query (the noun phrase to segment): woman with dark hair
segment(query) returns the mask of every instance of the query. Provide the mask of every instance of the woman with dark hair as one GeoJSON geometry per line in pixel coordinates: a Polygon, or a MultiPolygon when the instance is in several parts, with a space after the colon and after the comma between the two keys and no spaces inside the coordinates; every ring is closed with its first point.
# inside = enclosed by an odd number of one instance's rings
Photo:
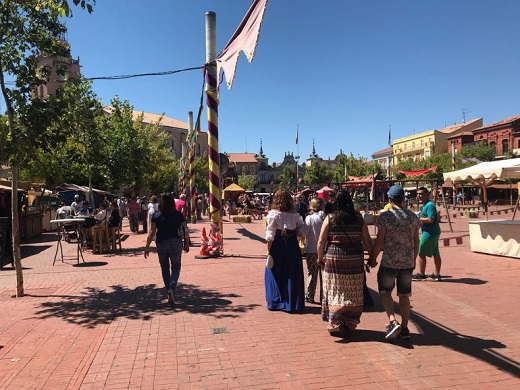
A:
{"type": "MultiPolygon", "coordinates": [[[[318,263],[323,266],[323,286],[322,319],[328,322],[328,330],[331,335],[345,335],[350,331],[354,330],[360,322],[364,302],[363,289],[365,275],[364,270],[364,246],[371,253],[372,243],[367,226],[359,212],[355,211],[352,199],[348,192],[341,190],[337,195],[334,204],[334,211],[326,217],[322,226],[318,243],[318,263]],[[328,242],[326,252],[324,246],[328,242]]],[[[375,262],[371,262],[369,266],[376,266],[375,262]]]]}
{"type": "Polygon", "coordinates": [[[273,257],[274,265],[270,268],[265,268],[265,287],[267,306],[268,310],[282,310],[288,312],[298,312],[304,309],[305,305],[304,279],[302,258],[296,235],[303,236],[302,230],[304,226],[303,220],[295,210],[295,205],[290,193],[285,190],[279,190],[274,195],[271,209],[266,217],[266,230],[267,252],[273,257]]]}
{"type": "Polygon", "coordinates": [[[162,277],[167,292],[168,304],[173,305],[175,297],[174,296],[181,269],[181,256],[182,250],[189,253],[189,237],[184,218],[182,214],[176,210],[174,198],[171,194],[162,194],[159,204],[158,211],[153,214],[151,221],[151,226],[147,239],[144,257],[148,258],[150,245],[155,236],[159,262],[161,267],[162,277]]]}

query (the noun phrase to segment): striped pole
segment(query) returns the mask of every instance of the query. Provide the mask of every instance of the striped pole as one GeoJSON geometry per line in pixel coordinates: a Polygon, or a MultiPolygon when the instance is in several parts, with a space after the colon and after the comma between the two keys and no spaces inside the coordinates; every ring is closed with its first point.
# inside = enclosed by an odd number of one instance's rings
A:
{"type": "MultiPolygon", "coordinates": [[[[194,142],[193,145],[189,145],[188,162],[189,181],[190,187],[190,208],[191,222],[196,224],[197,220],[196,212],[195,193],[195,157],[195,146],[196,142],[194,142]]],[[[190,111],[188,114],[188,124],[190,135],[193,131],[197,131],[193,126],[193,113],[190,111]]]]}
{"type": "Polygon", "coordinates": [[[220,242],[221,242],[221,211],[221,199],[219,157],[218,134],[218,80],[216,59],[216,16],[215,12],[210,11],[206,13],[206,88],[205,86],[208,122],[208,147],[209,169],[209,186],[210,208],[211,235],[217,234],[220,242]]]}

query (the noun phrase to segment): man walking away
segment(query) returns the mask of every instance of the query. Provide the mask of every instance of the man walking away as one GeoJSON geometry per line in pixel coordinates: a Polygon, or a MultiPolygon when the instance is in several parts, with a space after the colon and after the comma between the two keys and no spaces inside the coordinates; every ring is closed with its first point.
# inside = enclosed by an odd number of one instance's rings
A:
{"type": "Polygon", "coordinates": [[[442,263],[439,248],[439,240],[441,232],[437,210],[435,205],[430,199],[430,193],[424,186],[417,189],[417,195],[419,199],[423,204],[419,217],[422,224],[422,232],[419,245],[419,259],[418,264],[419,268],[419,272],[413,275],[413,280],[418,281],[424,280],[427,278],[425,273],[426,269],[426,257],[434,257],[435,272],[429,277],[435,281],[440,281],[441,279],[440,272],[442,263]]]}
{"type": "Polygon", "coordinates": [[[412,275],[418,250],[420,222],[415,213],[404,207],[405,194],[402,186],[394,185],[388,190],[388,196],[392,206],[388,211],[381,213],[379,220],[376,224],[378,232],[371,256],[371,264],[375,262],[382,249],[383,255],[377,276],[378,286],[382,304],[389,319],[385,339],[392,339],[398,336],[407,339],[411,336],[408,329],[412,275]],[[399,298],[399,310],[401,317],[401,324],[397,320],[393,309],[394,303],[391,294],[396,285],[399,298]]]}

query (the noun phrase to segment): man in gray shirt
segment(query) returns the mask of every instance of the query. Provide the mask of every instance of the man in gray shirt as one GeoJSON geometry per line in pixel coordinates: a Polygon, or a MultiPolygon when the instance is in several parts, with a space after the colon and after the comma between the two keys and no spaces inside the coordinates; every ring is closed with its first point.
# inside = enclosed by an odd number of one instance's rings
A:
{"type": "Polygon", "coordinates": [[[412,275],[418,251],[420,222],[416,214],[403,205],[405,198],[404,190],[401,186],[395,185],[388,190],[389,201],[392,205],[391,209],[381,214],[379,220],[376,224],[378,231],[370,260],[375,261],[382,250],[383,254],[377,277],[378,281],[378,288],[382,303],[390,322],[387,328],[386,339],[393,339],[399,335],[403,338],[409,339],[408,322],[409,318],[412,275]],[[399,298],[399,311],[401,315],[401,325],[396,319],[393,308],[392,292],[395,287],[397,281],[397,294],[399,298]]]}

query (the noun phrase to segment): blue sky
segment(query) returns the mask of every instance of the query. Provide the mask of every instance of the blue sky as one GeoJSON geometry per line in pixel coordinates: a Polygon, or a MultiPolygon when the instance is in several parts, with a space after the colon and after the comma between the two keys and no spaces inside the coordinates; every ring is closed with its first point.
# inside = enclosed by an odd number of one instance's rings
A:
{"type": "MultiPolygon", "coordinates": [[[[466,120],[481,117],[488,124],[520,113],[519,101],[520,27],[518,20],[520,0],[393,0],[354,1],[348,0],[269,0],[254,60],[250,65],[241,53],[233,88],[229,90],[222,83],[219,110],[219,144],[221,153],[258,152],[261,138],[270,163],[281,162],[285,152],[298,153],[294,135],[299,126],[299,154],[303,161],[312,152],[313,138],[317,153],[324,158],[333,158],[341,151],[369,158],[372,153],[388,146],[389,125],[393,139],[462,122],[464,111],[466,120]]],[[[74,18],[67,20],[68,35],[73,57],[79,57],[84,77],[94,77],[167,71],[199,66],[205,62],[205,11],[215,11],[217,16],[217,53],[222,50],[252,3],[248,0],[157,0],[150,2],[135,0],[98,0],[92,15],[75,9],[74,18]]],[[[202,74],[197,70],[166,76],[145,77],[115,81],[94,81],[93,89],[106,105],[116,95],[132,104],[135,109],[156,113],[187,121],[187,111],[197,112],[202,84],[202,74]]],[[[202,128],[207,131],[205,113],[202,128]]]]}

